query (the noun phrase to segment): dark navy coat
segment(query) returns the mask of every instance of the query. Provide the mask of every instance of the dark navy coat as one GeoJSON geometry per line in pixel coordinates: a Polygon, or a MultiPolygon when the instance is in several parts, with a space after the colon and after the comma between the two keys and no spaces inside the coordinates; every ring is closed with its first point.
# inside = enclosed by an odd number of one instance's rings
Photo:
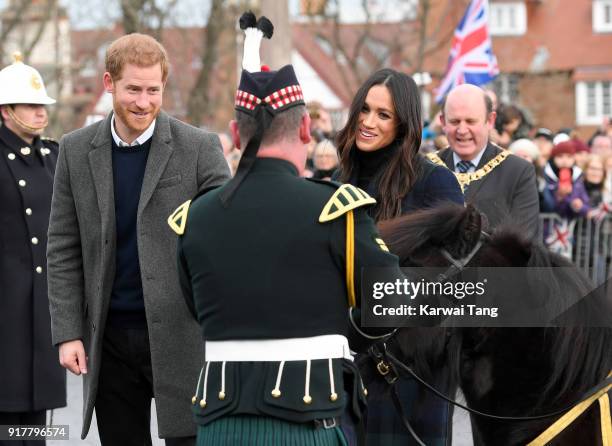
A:
{"type": "Polygon", "coordinates": [[[66,371],[59,365],[57,348],[52,346],[46,272],[46,254],[47,234],[54,173],[59,148],[55,141],[36,138],[32,144],[28,144],[3,125],[0,129],[0,400],[0,412],[30,412],[66,406],[66,371]]]}
{"type": "MultiPolygon", "coordinates": [[[[367,435],[366,444],[391,446],[410,445],[416,444],[398,415],[388,392],[388,385],[375,371],[375,363],[363,354],[358,359],[368,391],[367,435]],[[378,378],[371,381],[372,376],[378,378]]],[[[449,444],[452,438],[452,408],[445,402],[432,394],[412,379],[403,377],[395,384],[407,417],[421,439],[429,446],[441,446],[449,444]]],[[[454,173],[445,167],[436,165],[424,157],[417,158],[419,175],[410,191],[402,199],[401,211],[402,215],[421,209],[431,208],[444,202],[452,202],[463,205],[464,197],[454,173]]],[[[377,180],[387,165],[381,164],[380,168],[366,188],[366,192],[380,201],[377,180]]],[[[447,374],[443,368],[436,372],[434,386],[450,394],[447,374]]],[[[359,172],[357,168],[349,181],[354,185],[359,183],[359,172]]],[[[340,176],[338,171],[335,176],[340,176]]]]}

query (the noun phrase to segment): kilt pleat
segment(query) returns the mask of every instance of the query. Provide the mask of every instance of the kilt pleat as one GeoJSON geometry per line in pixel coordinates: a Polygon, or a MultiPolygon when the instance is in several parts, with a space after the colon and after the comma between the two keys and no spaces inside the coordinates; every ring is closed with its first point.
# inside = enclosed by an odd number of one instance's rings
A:
{"type": "Polygon", "coordinates": [[[204,426],[198,426],[197,441],[197,446],[240,446],[244,445],[253,446],[346,446],[347,443],[341,430],[338,426],[330,429],[316,428],[314,423],[295,423],[268,417],[249,415],[235,415],[218,419],[204,426]]]}

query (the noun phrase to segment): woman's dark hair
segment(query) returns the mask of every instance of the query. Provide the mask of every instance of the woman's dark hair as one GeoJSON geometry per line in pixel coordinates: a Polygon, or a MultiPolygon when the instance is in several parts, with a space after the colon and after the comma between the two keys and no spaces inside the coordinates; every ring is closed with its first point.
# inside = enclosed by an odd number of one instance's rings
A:
{"type": "Polygon", "coordinates": [[[417,175],[417,163],[418,153],[421,143],[422,122],[421,117],[421,100],[417,85],[410,76],[391,69],[381,69],[370,76],[358,90],[350,107],[348,120],[344,128],[338,132],[336,140],[340,156],[341,173],[340,181],[345,182],[349,181],[356,163],[355,154],[356,147],[355,143],[359,116],[364,106],[367,95],[371,87],[378,85],[383,85],[387,87],[391,96],[397,121],[397,131],[395,143],[400,146],[388,162],[384,171],[378,180],[378,202],[374,216],[376,221],[384,220],[401,215],[401,199],[411,190],[417,175]]]}
{"type": "Polygon", "coordinates": [[[498,107],[496,120],[495,125],[496,130],[500,133],[504,131],[504,126],[508,124],[512,121],[516,119],[520,121],[520,122],[524,121],[524,116],[521,110],[517,106],[510,104],[502,104],[498,107]]]}

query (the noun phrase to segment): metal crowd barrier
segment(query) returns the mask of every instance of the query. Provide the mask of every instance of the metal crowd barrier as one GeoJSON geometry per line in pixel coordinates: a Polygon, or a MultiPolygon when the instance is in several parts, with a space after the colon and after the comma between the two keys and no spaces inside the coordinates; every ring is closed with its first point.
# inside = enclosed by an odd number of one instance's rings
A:
{"type": "Polygon", "coordinates": [[[596,285],[602,285],[610,275],[612,250],[612,214],[601,215],[596,218],[583,218],[571,220],[565,219],[554,213],[540,214],[540,233],[543,237],[544,244],[552,251],[565,256],[588,275],[596,285]]]}

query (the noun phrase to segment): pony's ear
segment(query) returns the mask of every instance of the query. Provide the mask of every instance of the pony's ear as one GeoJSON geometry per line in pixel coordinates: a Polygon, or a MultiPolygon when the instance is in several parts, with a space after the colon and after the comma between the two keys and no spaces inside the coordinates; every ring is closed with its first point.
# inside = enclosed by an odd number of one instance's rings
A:
{"type": "Polygon", "coordinates": [[[455,236],[452,238],[455,242],[450,246],[445,247],[454,258],[461,258],[469,254],[480,238],[481,232],[483,229],[483,224],[486,224],[481,213],[476,208],[473,204],[467,204],[460,216],[460,219],[457,223],[455,236]]]}
{"type": "Polygon", "coordinates": [[[483,228],[483,216],[476,208],[471,202],[466,205],[466,214],[465,218],[466,224],[465,230],[470,232],[472,234],[476,234],[478,239],[480,237],[480,233],[483,228]]]}

